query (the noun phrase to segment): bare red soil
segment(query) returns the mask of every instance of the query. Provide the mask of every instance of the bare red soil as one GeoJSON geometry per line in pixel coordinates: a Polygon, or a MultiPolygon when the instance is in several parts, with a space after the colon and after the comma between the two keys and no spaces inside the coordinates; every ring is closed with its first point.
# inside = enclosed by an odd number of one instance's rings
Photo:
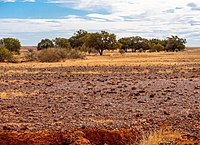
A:
{"type": "MultiPolygon", "coordinates": [[[[34,144],[38,140],[44,141],[44,144],[61,144],[68,139],[69,130],[75,130],[79,128],[80,133],[83,137],[64,143],[69,144],[78,144],[83,141],[86,144],[129,144],[137,142],[141,137],[142,133],[162,128],[176,130],[178,130],[188,138],[191,137],[193,142],[198,144],[198,140],[200,137],[200,65],[183,65],[181,66],[88,66],[40,68],[17,68],[1,67],[0,88],[0,92],[4,92],[11,96],[0,99],[0,140],[1,144],[21,144],[33,141],[32,136],[37,136],[38,132],[46,130],[48,132],[40,138],[34,138],[34,144]],[[16,141],[22,135],[27,140],[16,141]],[[29,137],[25,134],[29,131],[29,137]]],[[[184,139],[178,143],[184,142],[184,139]]]]}

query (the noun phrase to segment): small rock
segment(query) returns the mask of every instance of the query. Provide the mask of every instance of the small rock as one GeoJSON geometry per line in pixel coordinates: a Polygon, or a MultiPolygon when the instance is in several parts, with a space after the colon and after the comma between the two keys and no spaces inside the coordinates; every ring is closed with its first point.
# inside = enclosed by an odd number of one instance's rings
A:
{"type": "Polygon", "coordinates": [[[137,92],[133,94],[136,96],[139,96],[140,94],[141,93],[137,92]]]}
{"type": "Polygon", "coordinates": [[[134,116],[139,117],[143,116],[143,114],[137,114],[134,116]]]}
{"type": "Polygon", "coordinates": [[[21,130],[28,130],[28,127],[26,126],[24,126],[19,129],[21,130]]]}
{"type": "Polygon", "coordinates": [[[3,130],[11,130],[11,128],[7,126],[3,126],[3,130]]]}
{"type": "Polygon", "coordinates": [[[140,90],[139,93],[145,93],[145,91],[144,90],[140,90]]]}
{"type": "Polygon", "coordinates": [[[138,101],[138,103],[147,103],[144,101],[140,101],[142,100],[138,101]]]}
{"type": "Polygon", "coordinates": [[[135,90],[136,90],[136,87],[133,87],[130,89],[135,90]]]}
{"type": "Polygon", "coordinates": [[[152,94],[148,97],[153,98],[154,98],[155,94],[152,94]]]}
{"type": "Polygon", "coordinates": [[[166,111],[164,111],[165,116],[166,115],[170,115],[170,113],[166,111]]]}

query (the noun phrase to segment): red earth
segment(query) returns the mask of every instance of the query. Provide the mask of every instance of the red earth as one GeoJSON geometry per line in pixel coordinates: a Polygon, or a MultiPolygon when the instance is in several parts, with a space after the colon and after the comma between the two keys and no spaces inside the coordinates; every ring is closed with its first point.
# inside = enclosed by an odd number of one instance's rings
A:
{"type": "MultiPolygon", "coordinates": [[[[143,133],[162,128],[176,130],[180,131],[185,137],[198,144],[198,140],[200,137],[200,65],[189,65],[169,66],[74,66],[37,68],[22,67],[24,68],[1,66],[0,81],[0,90],[9,96],[0,98],[0,144],[22,144],[33,140],[31,136],[43,136],[37,139],[49,144],[62,144],[63,140],[67,144],[93,144],[130,144],[138,141],[143,133]],[[76,140],[66,141],[69,137],[69,131],[72,135],[78,130],[80,134],[76,140]],[[16,139],[23,135],[21,142],[16,139]],[[47,139],[43,140],[45,135],[47,139]],[[119,142],[112,142],[117,140],[119,142]]],[[[184,137],[179,143],[184,141],[184,137]]]]}

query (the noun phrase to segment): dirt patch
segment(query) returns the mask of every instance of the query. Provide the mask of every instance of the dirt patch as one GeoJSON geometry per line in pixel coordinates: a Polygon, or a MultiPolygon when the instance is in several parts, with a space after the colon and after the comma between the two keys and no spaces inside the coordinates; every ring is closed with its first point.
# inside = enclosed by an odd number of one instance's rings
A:
{"type": "MultiPolygon", "coordinates": [[[[134,128],[140,133],[163,128],[175,130],[179,130],[184,135],[190,135],[200,139],[200,130],[199,126],[200,120],[200,98],[200,64],[177,65],[148,66],[69,66],[47,67],[38,68],[1,66],[0,69],[4,72],[11,70],[15,70],[22,73],[1,73],[0,82],[0,92],[2,92],[0,99],[0,128],[2,135],[8,131],[39,131],[46,130],[55,131],[70,130],[78,128],[89,128],[94,127],[107,129],[110,134],[110,138],[118,137],[125,141],[129,139],[120,137],[124,135],[116,135],[116,132],[111,130],[119,130],[122,128],[134,128]],[[12,92],[7,95],[3,92],[12,92]]],[[[102,138],[101,134],[105,134],[106,131],[96,129],[90,130],[83,132],[87,137],[90,131],[93,135],[84,142],[89,143],[87,140],[91,142],[93,138],[102,138]]],[[[104,140],[109,140],[106,136],[104,140]]],[[[10,140],[11,136],[6,138],[10,140]]]]}

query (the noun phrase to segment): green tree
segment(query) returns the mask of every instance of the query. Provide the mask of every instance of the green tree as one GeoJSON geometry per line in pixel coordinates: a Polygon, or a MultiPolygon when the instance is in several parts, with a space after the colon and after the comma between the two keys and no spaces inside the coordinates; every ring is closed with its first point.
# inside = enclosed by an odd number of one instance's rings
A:
{"type": "Polygon", "coordinates": [[[122,45],[121,49],[125,50],[126,53],[127,51],[127,49],[131,49],[133,53],[134,52],[137,50],[141,51],[142,53],[142,51],[150,49],[149,41],[146,39],[139,36],[133,36],[131,37],[127,37],[119,39],[119,41],[122,45]]]}
{"type": "Polygon", "coordinates": [[[3,38],[0,42],[2,46],[3,46],[7,49],[12,52],[17,52],[15,53],[20,54],[20,51],[21,45],[19,40],[14,38],[3,38]]]}
{"type": "Polygon", "coordinates": [[[124,50],[126,53],[130,47],[131,49],[130,42],[130,37],[123,37],[125,38],[121,38],[117,41],[120,43],[121,43],[121,50],[124,50]]]}
{"type": "Polygon", "coordinates": [[[79,30],[75,33],[74,34],[72,37],[70,37],[68,41],[69,41],[72,48],[78,48],[82,47],[83,43],[84,45],[85,40],[85,36],[88,34],[87,31],[81,29],[79,30]]]}
{"type": "Polygon", "coordinates": [[[116,36],[115,34],[111,34],[105,31],[101,31],[100,33],[98,32],[94,33],[90,33],[89,36],[88,34],[85,42],[85,46],[91,48],[93,48],[98,51],[100,55],[103,55],[103,51],[106,50],[114,50],[118,48],[120,48],[120,43],[116,40],[116,36]]]}
{"type": "Polygon", "coordinates": [[[157,48],[156,47],[160,47],[160,48],[158,48],[158,51],[159,51],[159,49],[162,49],[160,51],[164,51],[167,44],[167,40],[156,39],[154,38],[154,39],[151,39],[149,40],[150,46],[152,51],[157,51],[157,48]],[[164,48],[161,48],[161,46],[160,45],[162,45],[164,48]],[[159,46],[156,46],[156,45],[160,44],[159,46]],[[154,48],[155,47],[155,48],[154,48]]]}
{"type": "Polygon", "coordinates": [[[150,47],[147,39],[145,39],[139,36],[132,36],[134,37],[130,37],[130,48],[132,49],[132,53],[133,52],[137,50],[141,51],[142,50],[146,50],[150,49],[150,47]]]}
{"type": "Polygon", "coordinates": [[[176,50],[180,51],[185,49],[186,39],[180,38],[177,36],[170,36],[172,37],[167,37],[167,40],[166,51],[176,51],[176,50]]]}
{"type": "Polygon", "coordinates": [[[42,39],[41,42],[38,43],[37,49],[40,50],[54,47],[53,41],[52,41],[49,39],[42,39]]]}
{"type": "Polygon", "coordinates": [[[55,38],[53,41],[55,45],[55,47],[60,48],[71,48],[70,42],[65,38],[55,38]]]}

